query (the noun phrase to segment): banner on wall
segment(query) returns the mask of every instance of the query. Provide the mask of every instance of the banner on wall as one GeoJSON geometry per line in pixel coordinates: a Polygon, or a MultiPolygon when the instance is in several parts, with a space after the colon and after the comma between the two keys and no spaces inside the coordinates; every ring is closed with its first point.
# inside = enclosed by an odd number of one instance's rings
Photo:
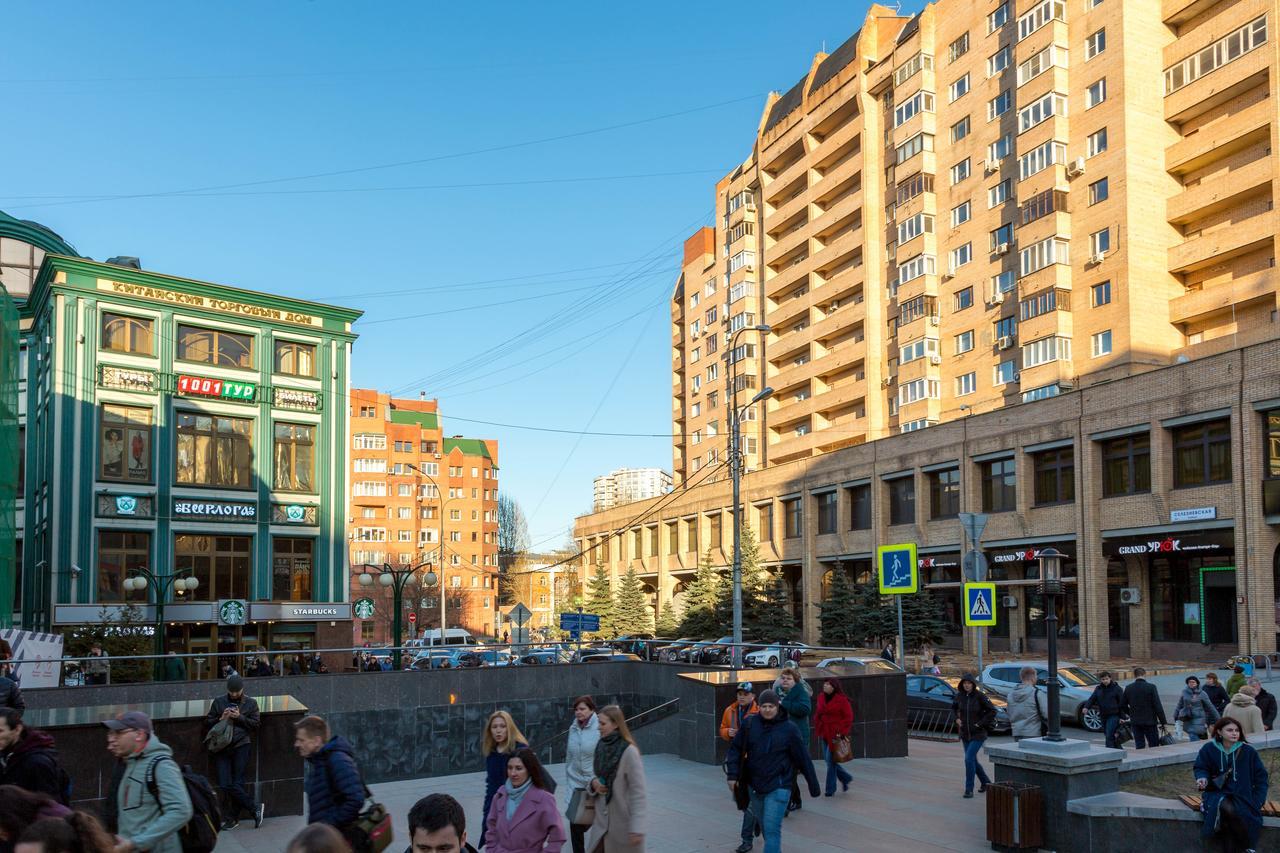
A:
{"type": "Polygon", "coordinates": [[[0,629],[0,638],[8,642],[12,652],[10,677],[19,682],[23,689],[27,689],[59,686],[60,660],[63,655],[63,635],[40,633],[17,629],[0,629]]]}

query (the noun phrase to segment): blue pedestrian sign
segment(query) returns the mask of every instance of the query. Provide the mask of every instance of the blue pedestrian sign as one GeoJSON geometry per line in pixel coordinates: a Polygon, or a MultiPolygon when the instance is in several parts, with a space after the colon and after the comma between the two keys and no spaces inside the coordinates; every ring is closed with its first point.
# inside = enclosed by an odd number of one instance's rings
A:
{"type": "Polygon", "coordinates": [[[904,543],[877,547],[877,559],[879,588],[880,594],[912,594],[918,591],[917,551],[915,543],[904,543]]]}
{"type": "Polygon", "coordinates": [[[972,627],[992,627],[996,625],[996,610],[995,605],[996,587],[994,583],[967,583],[963,584],[965,606],[964,625],[972,627]]]}

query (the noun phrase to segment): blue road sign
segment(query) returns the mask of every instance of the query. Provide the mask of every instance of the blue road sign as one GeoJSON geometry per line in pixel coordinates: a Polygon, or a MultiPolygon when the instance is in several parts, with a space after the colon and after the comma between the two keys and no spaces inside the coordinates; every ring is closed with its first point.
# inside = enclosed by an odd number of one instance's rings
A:
{"type": "Polygon", "coordinates": [[[982,627],[991,627],[996,625],[996,609],[995,605],[996,587],[994,583],[965,583],[963,587],[965,606],[964,622],[965,626],[982,627]]]}
{"type": "Polygon", "coordinates": [[[596,632],[600,631],[600,618],[597,614],[577,613],[560,613],[560,629],[565,631],[596,632]]]}
{"type": "Polygon", "coordinates": [[[880,594],[910,594],[918,592],[918,569],[916,544],[912,543],[885,545],[877,547],[877,560],[879,584],[880,594]]]}

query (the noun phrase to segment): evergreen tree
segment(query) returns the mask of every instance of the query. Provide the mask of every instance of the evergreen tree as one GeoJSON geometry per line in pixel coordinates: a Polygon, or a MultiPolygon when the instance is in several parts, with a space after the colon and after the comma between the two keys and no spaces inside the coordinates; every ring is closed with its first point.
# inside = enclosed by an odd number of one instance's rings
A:
{"type": "Polygon", "coordinates": [[[751,637],[768,642],[795,640],[798,634],[789,587],[780,568],[768,575],[763,596],[763,605],[759,608],[752,626],[751,637]]]}
{"type": "Polygon", "coordinates": [[[934,597],[929,590],[922,587],[917,594],[903,596],[903,620],[904,642],[908,648],[917,648],[925,642],[934,644],[942,642],[945,626],[941,601],[934,597]]]}
{"type": "Polygon", "coordinates": [[[634,636],[642,634],[652,634],[654,627],[654,621],[649,611],[642,583],[636,574],[634,568],[629,568],[621,580],[612,606],[611,631],[612,636],[634,636]]]}
{"type": "Polygon", "coordinates": [[[856,585],[852,618],[850,625],[850,633],[857,645],[869,644],[873,646],[880,645],[883,640],[896,635],[896,610],[891,601],[886,600],[891,596],[883,596],[879,593],[877,581],[873,579],[864,583],[856,585]]]}
{"type": "MultiPolygon", "coordinates": [[[[758,542],[751,527],[744,525],[741,531],[741,572],[743,633],[744,639],[772,640],[760,633],[770,625],[775,617],[766,611],[770,609],[765,590],[768,577],[760,562],[758,542]]],[[[718,596],[716,611],[718,624],[722,627],[723,635],[731,634],[733,621],[732,570],[726,574],[718,596]]]]}
{"type": "Polygon", "coordinates": [[[666,638],[676,638],[680,631],[681,617],[675,602],[671,602],[662,608],[656,619],[654,630],[655,636],[666,638]]]}
{"type": "Polygon", "coordinates": [[[710,552],[708,549],[699,565],[695,575],[686,588],[682,614],[677,634],[686,637],[708,637],[718,633],[720,628],[715,611],[720,594],[722,579],[719,572],[712,564],[710,552]]]}
{"type": "Polygon", "coordinates": [[[820,632],[822,644],[827,646],[846,647],[853,647],[861,644],[865,636],[858,636],[856,630],[857,590],[849,573],[838,565],[833,571],[833,577],[827,599],[820,604],[820,632]]]}
{"type": "Polygon", "coordinates": [[[596,573],[588,580],[586,594],[583,604],[584,612],[600,616],[600,632],[593,632],[593,636],[599,638],[613,637],[613,613],[614,607],[611,580],[602,561],[596,563],[596,573]]]}
{"type": "Polygon", "coordinates": [[[566,613],[577,614],[579,607],[583,606],[583,591],[581,582],[572,576],[567,576],[563,587],[557,587],[556,608],[553,624],[549,627],[547,633],[549,639],[568,640],[568,633],[560,630],[560,615],[566,613]]]}

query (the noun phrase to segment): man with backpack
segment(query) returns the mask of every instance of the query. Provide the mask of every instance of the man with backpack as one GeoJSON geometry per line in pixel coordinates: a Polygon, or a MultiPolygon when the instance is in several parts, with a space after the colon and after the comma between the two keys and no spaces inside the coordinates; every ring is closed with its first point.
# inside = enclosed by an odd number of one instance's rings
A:
{"type": "Polygon", "coordinates": [[[244,811],[252,814],[255,828],[260,828],[264,815],[264,805],[255,803],[246,790],[244,780],[252,749],[251,736],[257,732],[260,724],[260,712],[255,700],[245,694],[243,678],[234,674],[226,682],[226,694],[215,698],[211,704],[206,720],[209,730],[205,740],[213,755],[218,785],[222,793],[225,820],[221,828],[226,830],[238,827],[240,813],[244,811]]]}
{"type": "Polygon", "coordinates": [[[171,748],[155,737],[151,721],[146,714],[138,711],[128,711],[102,723],[107,729],[108,749],[122,764],[113,800],[119,842],[116,848],[117,853],[128,853],[135,850],[157,853],[183,853],[184,847],[179,834],[192,819],[194,811],[183,772],[174,759],[171,748]]]}
{"type": "Polygon", "coordinates": [[[1011,733],[1015,741],[1043,736],[1047,730],[1047,697],[1045,692],[1040,690],[1037,681],[1037,670],[1033,667],[1027,666],[1020,669],[1020,683],[1007,695],[1007,711],[1011,724],[1011,733]]]}
{"type": "Polygon", "coordinates": [[[308,715],[295,724],[295,747],[309,766],[304,785],[308,806],[308,823],[326,823],[338,830],[358,852],[367,842],[362,838],[356,823],[366,799],[366,790],[353,754],[353,747],[344,737],[332,736],[328,725],[320,716],[308,715]]]}
{"type": "Polygon", "coordinates": [[[45,732],[24,725],[20,711],[3,707],[0,711],[0,785],[14,785],[29,791],[46,794],[65,805],[69,805],[68,798],[69,778],[58,762],[58,755],[52,736],[45,732]]]}

